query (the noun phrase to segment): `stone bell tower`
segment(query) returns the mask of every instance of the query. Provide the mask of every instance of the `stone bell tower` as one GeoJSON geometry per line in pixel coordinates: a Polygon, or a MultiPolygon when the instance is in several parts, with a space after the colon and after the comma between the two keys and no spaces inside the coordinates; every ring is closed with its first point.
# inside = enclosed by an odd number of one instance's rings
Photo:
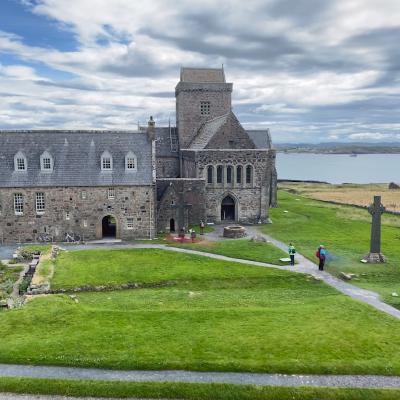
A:
{"type": "Polygon", "coordinates": [[[190,143],[196,134],[202,123],[217,117],[227,114],[231,109],[231,103],[232,83],[226,83],[225,76],[223,68],[218,69],[204,68],[181,68],[180,80],[175,89],[176,103],[176,125],[178,129],[180,148],[188,148],[190,143]]]}

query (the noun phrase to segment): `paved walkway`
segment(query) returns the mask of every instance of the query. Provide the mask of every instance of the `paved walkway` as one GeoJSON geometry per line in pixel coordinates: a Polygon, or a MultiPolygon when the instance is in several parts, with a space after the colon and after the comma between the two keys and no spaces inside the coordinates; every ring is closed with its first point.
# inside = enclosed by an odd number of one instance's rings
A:
{"type": "Polygon", "coordinates": [[[55,378],[68,379],[117,381],[146,382],[175,382],[198,383],[221,383],[245,385],[280,386],[288,386],[293,387],[302,386],[325,387],[364,388],[400,388],[400,377],[391,376],[359,375],[296,375],[253,373],[207,372],[186,371],[180,370],[152,371],[132,371],[91,369],[48,366],[33,366],[0,364],[0,376],[5,377],[55,378]]]}

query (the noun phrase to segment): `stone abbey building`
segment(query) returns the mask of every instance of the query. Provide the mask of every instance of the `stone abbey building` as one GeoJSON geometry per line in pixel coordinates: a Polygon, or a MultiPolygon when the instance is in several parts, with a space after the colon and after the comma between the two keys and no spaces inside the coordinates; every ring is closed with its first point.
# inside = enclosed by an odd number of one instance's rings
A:
{"type": "Polygon", "coordinates": [[[176,87],[176,127],[156,127],[152,117],[146,128],[122,131],[90,130],[38,130],[0,131],[0,243],[48,240],[63,241],[68,236],[85,240],[113,237],[122,239],[151,238],[158,232],[178,231],[179,227],[206,222],[232,221],[247,223],[267,222],[268,209],[276,204],[276,185],[275,152],[272,148],[269,130],[245,130],[232,111],[231,101],[232,83],[226,83],[224,69],[182,68],[179,82],[176,87]]]}

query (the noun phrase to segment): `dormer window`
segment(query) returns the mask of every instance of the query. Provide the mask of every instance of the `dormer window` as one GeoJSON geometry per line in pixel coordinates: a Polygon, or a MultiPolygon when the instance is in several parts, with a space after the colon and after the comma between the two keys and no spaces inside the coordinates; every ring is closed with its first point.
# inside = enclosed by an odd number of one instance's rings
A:
{"type": "Polygon", "coordinates": [[[40,156],[41,170],[43,172],[52,172],[53,170],[53,160],[51,154],[46,151],[40,156]]]}
{"type": "Polygon", "coordinates": [[[200,114],[203,115],[210,115],[210,102],[208,101],[203,101],[201,102],[200,103],[200,114]]]}
{"type": "Polygon", "coordinates": [[[15,171],[23,172],[27,170],[27,161],[25,156],[22,152],[18,152],[15,156],[14,159],[14,163],[15,171]]]}
{"type": "Polygon", "coordinates": [[[126,156],[125,159],[125,168],[127,172],[133,172],[137,170],[137,159],[134,153],[130,151],[126,156]]]}
{"type": "Polygon", "coordinates": [[[102,154],[101,159],[101,170],[104,171],[112,171],[113,167],[113,160],[111,154],[107,151],[106,151],[102,154]]]}

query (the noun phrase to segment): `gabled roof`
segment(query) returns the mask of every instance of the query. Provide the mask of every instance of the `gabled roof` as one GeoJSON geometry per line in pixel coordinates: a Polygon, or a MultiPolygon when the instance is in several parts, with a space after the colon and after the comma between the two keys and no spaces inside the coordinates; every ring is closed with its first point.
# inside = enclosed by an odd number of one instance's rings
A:
{"type": "Polygon", "coordinates": [[[225,76],[223,68],[192,68],[182,67],[181,70],[181,74],[180,78],[181,82],[196,83],[225,83],[225,76]]]}
{"type": "Polygon", "coordinates": [[[201,125],[196,136],[193,139],[189,146],[190,149],[198,150],[199,149],[204,149],[212,138],[226,123],[230,114],[228,112],[227,114],[217,117],[206,122],[201,125]]]}
{"type": "Polygon", "coordinates": [[[148,139],[146,134],[133,131],[39,131],[0,131],[0,187],[31,187],[64,186],[98,186],[121,185],[152,185],[152,162],[151,143],[148,139]],[[40,155],[46,150],[54,160],[53,172],[42,172],[40,165],[40,155]],[[27,172],[14,171],[14,157],[19,150],[27,157],[27,172]],[[125,171],[125,156],[130,150],[137,156],[137,169],[134,173],[125,171]],[[101,171],[101,156],[104,151],[108,151],[112,155],[113,161],[113,171],[101,171]]]}
{"type": "Polygon", "coordinates": [[[272,149],[272,142],[270,133],[269,129],[264,129],[266,130],[246,130],[246,131],[258,149],[272,149]]]}

